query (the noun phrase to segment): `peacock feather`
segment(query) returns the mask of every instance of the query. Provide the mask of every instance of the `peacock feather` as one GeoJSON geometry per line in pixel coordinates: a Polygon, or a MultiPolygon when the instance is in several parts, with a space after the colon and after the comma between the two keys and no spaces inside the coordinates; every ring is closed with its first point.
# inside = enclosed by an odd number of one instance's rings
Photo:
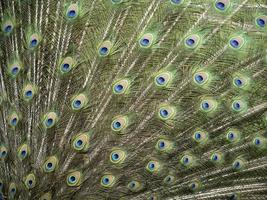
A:
{"type": "Polygon", "coordinates": [[[97,200],[106,199],[117,200],[142,199],[155,200],[164,199],[265,200],[267,192],[267,6],[266,0],[0,0],[0,199],[38,199],[42,200],[65,199],[97,200]]]}

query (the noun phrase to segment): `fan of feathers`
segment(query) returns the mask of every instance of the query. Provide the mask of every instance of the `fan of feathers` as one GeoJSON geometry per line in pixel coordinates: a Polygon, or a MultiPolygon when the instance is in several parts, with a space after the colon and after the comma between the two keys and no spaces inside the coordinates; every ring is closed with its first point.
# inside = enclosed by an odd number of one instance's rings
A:
{"type": "Polygon", "coordinates": [[[0,0],[0,199],[78,200],[187,200],[265,200],[267,195],[267,6],[266,0],[0,0]]]}

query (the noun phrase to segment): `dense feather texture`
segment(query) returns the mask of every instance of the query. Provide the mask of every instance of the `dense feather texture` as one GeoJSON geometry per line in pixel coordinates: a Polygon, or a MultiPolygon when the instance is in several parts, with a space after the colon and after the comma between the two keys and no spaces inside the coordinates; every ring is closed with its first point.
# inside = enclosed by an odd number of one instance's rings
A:
{"type": "Polygon", "coordinates": [[[265,199],[267,191],[267,133],[267,86],[266,82],[267,70],[267,5],[265,0],[124,0],[3,0],[0,4],[1,32],[0,69],[1,110],[0,118],[0,199],[151,199],[265,199]]]}

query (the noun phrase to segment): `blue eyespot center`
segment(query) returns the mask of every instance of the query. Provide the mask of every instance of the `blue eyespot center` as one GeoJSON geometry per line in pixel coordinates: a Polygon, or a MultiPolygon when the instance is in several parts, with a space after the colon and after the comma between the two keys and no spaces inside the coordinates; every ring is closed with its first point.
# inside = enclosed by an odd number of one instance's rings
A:
{"type": "Polygon", "coordinates": [[[174,4],[179,4],[183,1],[181,0],[172,0],[170,1],[174,4]]]}
{"type": "Polygon", "coordinates": [[[134,188],[136,185],[133,181],[130,185],[131,188],[134,188]]]}
{"type": "Polygon", "coordinates": [[[100,54],[102,55],[106,55],[108,52],[108,48],[106,47],[101,47],[99,51],[100,54]]]}
{"type": "Polygon", "coordinates": [[[218,159],[218,157],[215,153],[212,157],[213,162],[214,161],[217,161],[218,159]]]}
{"type": "Polygon", "coordinates": [[[76,177],[74,176],[70,176],[69,179],[70,182],[73,183],[76,181],[76,177]]]}
{"type": "Polygon", "coordinates": [[[205,80],[204,79],[202,75],[197,75],[199,74],[195,75],[195,80],[197,83],[201,83],[205,80]]]}
{"type": "Polygon", "coordinates": [[[12,188],[11,191],[13,193],[17,190],[14,188],[12,188]]]}
{"type": "Polygon", "coordinates": [[[239,87],[242,86],[243,83],[241,79],[236,79],[235,81],[235,85],[239,87]]]}
{"type": "Polygon", "coordinates": [[[168,117],[169,113],[166,109],[161,109],[160,112],[161,117],[166,118],[168,117]]]}
{"type": "Polygon", "coordinates": [[[241,106],[239,102],[235,102],[234,104],[234,108],[237,110],[240,110],[241,106]]]}
{"type": "Polygon", "coordinates": [[[155,166],[155,164],[154,163],[150,163],[149,165],[149,169],[154,170],[155,166]]]}
{"type": "Polygon", "coordinates": [[[230,132],[228,135],[228,138],[231,140],[233,140],[235,137],[234,133],[230,132]]]}
{"type": "Polygon", "coordinates": [[[105,177],[107,178],[104,178],[102,182],[103,182],[103,184],[107,185],[110,181],[109,182],[109,178],[105,177]]]}
{"type": "Polygon", "coordinates": [[[117,153],[113,153],[112,155],[112,159],[116,161],[117,160],[119,159],[119,155],[117,153]]]}
{"type": "Polygon", "coordinates": [[[202,107],[204,110],[208,110],[210,107],[209,103],[208,102],[204,102],[202,103],[202,107]]]}
{"type": "Polygon", "coordinates": [[[12,31],[13,27],[11,25],[7,25],[4,29],[4,30],[6,33],[10,33],[12,31]]]}
{"type": "Polygon", "coordinates": [[[115,129],[117,129],[121,128],[121,123],[118,121],[116,121],[113,125],[114,130],[115,129]]]}
{"type": "Polygon", "coordinates": [[[64,63],[62,66],[62,70],[65,72],[69,71],[70,69],[70,65],[68,63],[64,63]]]}
{"type": "Polygon", "coordinates": [[[200,140],[201,138],[201,133],[197,132],[195,135],[195,139],[200,140]]]}
{"type": "Polygon", "coordinates": [[[50,161],[48,164],[47,162],[47,168],[50,169],[51,169],[53,165],[50,161]]]}
{"type": "Polygon", "coordinates": [[[156,80],[159,85],[163,85],[165,82],[166,81],[164,77],[160,76],[159,77],[158,76],[156,80]]]}
{"type": "Polygon", "coordinates": [[[150,43],[149,39],[145,38],[143,38],[140,43],[141,43],[142,46],[148,46],[150,43]]]}
{"type": "Polygon", "coordinates": [[[21,151],[21,156],[25,157],[27,152],[24,150],[21,151]]]}
{"type": "Polygon", "coordinates": [[[7,152],[6,151],[2,151],[1,156],[4,157],[6,156],[7,152]]]}
{"type": "Polygon", "coordinates": [[[123,85],[119,84],[118,83],[115,87],[115,91],[119,93],[122,92],[123,89],[123,85]]]}
{"type": "Polygon", "coordinates": [[[12,74],[15,75],[19,72],[19,68],[17,67],[13,67],[11,71],[12,74]]]}
{"type": "Polygon", "coordinates": [[[259,140],[258,138],[254,140],[255,145],[260,145],[261,143],[260,138],[259,140]]]}
{"type": "Polygon", "coordinates": [[[217,9],[221,10],[225,10],[225,4],[222,2],[217,2],[215,5],[217,9]]]}
{"type": "Polygon", "coordinates": [[[36,47],[38,43],[37,39],[32,39],[30,43],[31,47],[36,47]]]}
{"type": "Polygon", "coordinates": [[[189,163],[189,158],[188,157],[184,157],[183,160],[184,163],[187,164],[189,163]]]}
{"type": "Polygon", "coordinates": [[[79,140],[76,141],[76,145],[77,147],[81,147],[83,145],[83,141],[79,139],[79,140]]]}
{"type": "Polygon", "coordinates": [[[13,118],[11,121],[11,123],[13,126],[17,125],[18,118],[17,120],[17,118],[13,118]]]}
{"type": "Polygon", "coordinates": [[[241,167],[241,165],[239,161],[235,161],[234,165],[234,169],[235,168],[237,169],[241,167]]]}
{"type": "Polygon", "coordinates": [[[159,148],[162,149],[165,147],[165,142],[164,141],[160,141],[159,144],[159,148]]]}
{"type": "Polygon", "coordinates": [[[236,39],[232,39],[231,41],[230,39],[230,45],[234,48],[238,48],[239,47],[239,43],[236,39]]]}
{"type": "Polygon", "coordinates": [[[81,102],[80,100],[75,100],[73,103],[74,108],[80,108],[82,103],[81,102]]]}
{"type": "Polygon", "coordinates": [[[192,189],[195,189],[196,188],[196,184],[194,183],[192,183],[191,186],[192,189]]]}
{"type": "Polygon", "coordinates": [[[54,119],[50,118],[46,120],[46,124],[47,126],[51,126],[53,124],[53,120],[54,119]]]}
{"type": "Polygon", "coordinates": [[[264,19],[258,18],[256,21],[258,26],[263,27],[264,27],[266,23],[264,19]]]}
{"type": "Polygon", "coordinates": [[[186,40],[186,44],[189,46],[193,46],[195,44],[195,40],[191,38],[190,38],[186,40]]]}
{"type": "Polygon", "coordinates": [[[31,181],[30,179],[28,182],[28,186],[29,184],[31,186],[33,183],[32,179],[31,181]]]}
{"type": "Polygon", "coordinates": [[[28,97],[32,97],[33,93],[31,90],[29,90],[25,92],[25,96],[28,97]]]}
{"type": "Polygon", "coordinates": [[[68,13],[68,17],[71,18],[77,17],[76,16],[76,11],[74,10],[70,10],[68,13]]]}

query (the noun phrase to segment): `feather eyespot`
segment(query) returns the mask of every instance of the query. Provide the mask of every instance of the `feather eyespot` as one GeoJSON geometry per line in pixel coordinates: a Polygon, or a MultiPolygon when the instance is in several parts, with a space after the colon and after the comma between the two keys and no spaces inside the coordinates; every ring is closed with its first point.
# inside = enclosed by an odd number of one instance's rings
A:
{"type": "Polygon", "coordinates": [[[6,147],[2,145],[0,147],[0,157],[1,159],[5,159],[6,158],[8,153],[6,152],[8,152],[6,147]]]}
{"type": "Polygon", "coordinates": [[[159,139],[157,142],[156,147],[157,150],[163,152],[169,153],[170,152],[174,149],[174,145],[172,141],[167,140],[163,139],[159,139]]]}
{"type": "Polygon", "coordinates": [[[175,181],[175,177],[171,175],[167,175],[164,179],[164,183],[167,184],[171,184],[175,181]]]}
{"type": "Polygon", "coordinates": [[[63,59],[59,67],[60,73],[62,74],[66,74],[72,70],[75,66],[76,64],[76,60],[75,60],[71,57],[67,57],[63,59]]]}
{"type": "Polygon", "coordinates": [[[194,161],[194,160],[193,156],[189,155],[185,155],[181,158],[180,162],[183,166],[188,167],[192,166],[194,161]]]}
{"type": "Polygon", "coordinates": [[[72,141],[72,145],[73,149],[77,151],[84,152],[88,150],[90,146],[90,134],[92,133],[88,132],[84,132],[86,133],[80,133],[73,138],[72,141]]]}
{"type": "Polygon", "coordinates": [[[169,106],[167,105],[165,106],[161,106],[158,111],[158,115],[160,119],[165,121],[168,120],[172,119],[175,116],[176,112],[175,108],[173,106],[169,106]]]}
{"type": "Polygon", "coordinates": [[[36,178],[34,174],[28,174],[25,178],[25,179],[24,183],[27,188],[30,189],[34,188],[36,184],[36,178]]]}
{"type": "Polygon", "coordinates": [[[230,0],[216,0],[214,4],[215,8],[219,11],[223,12],[227,10],[230,6],[230,0]]]}
{"type": "Polygon", "coordinates": [[[113,93],[116,94],[123,94],[127,93],[128,90],[130,86],[130,81],[127,79],[124,79],[120,80],[114,83],[116,84],[113,84],[113,93]]]}
{"type": "Polygon", "coordinates": [[[194,192],[195,191],[199,190],[201,186],[200,182],[198,181],[194,181],[189,184],[189,189],[194,192]]]}
{"type": "Polygon", "coordinates": [[[69,6],[66,11],[66,18],[71,21],[76,19],[78,17],[79,13],[79,8],[77,3],[73,4],[69,5],[69,6]]]}
{"type": "Polygon", "coordinates": [[[217,101],[215,99],[211,98],[207,97],[209,98],[203,98],[200,104],[200,110],[206,113],[209,113],[213,112],[217,109],[218,105],[217,101]]]}
{"type": "Polygon", "coordinates": [[[194,77],[194,83],[198,85],[203,85],[208,81],[209,77],[208,73],[204,72],[198,72],[196,73],[195,73],[193,77],[194,77]]]}
{"type": "Polygon", "coordinates": [[[242,100],[235,100],[232,102],[232,106],[231,106],[233,111],[237,112],[241,112],[245,110],[247,106],[246,104],[247,103],[242,100]]]}
{"type": "Polygon", "coordinates": [[[255,19],[255,22],[258,27],[263,28],[266,26],[267,18],[267,16],[265,15],[261,16],[260,16],[255,19]]]}
{"type": "Polygon", "coordinates": [[[234,129],[229,129],[226,134],[226,139],[230,142],[236,143],[236,142],[240,141],[240,132],[238,130],[234,129]]]}
{"type": "Polygon", "coordinates": [[[86,107],[88,103],[88,99],[86,95],[83,93],[77,95],[73,97],[72,96],[71,102],[71,106],[74,111],[78,111],[86,107]]]}
{"type": "Polygon", "coordinates": [[[195,34],[188,36],[185,40],[185,45],[187,48],[191,48],[193,49],[195,48],[199,45],[200,41],[200,36],[195,34]]]}
{"type": "Polygon", "coordinates": [[[144,34],[140,39],[139,42],[140,47],[143,48],[147,48],[151,47],[154,41],[154,37],[153,34],[149,33],[144,34]]]}
{"type": "Polygon", "coordinates": [[[20,120],[20,119],[19,115],[15,112],[14,112],[10,114],[8,118],[8,122],[11,127],[15,128],[18,124],[20,120]]]}
{"type": "Polygon", "coordinates": [[[210,158],[211,162],[214,162],[212,163],[217,164],[222,163],[223,159],[223,155],[219,152],[215,152],[211,154],[210,158]]]}
{"type": "Polygon", "coordinates": [[[238,87],[242,87],[243,83],[243,81],[241,79],[237,78],[234,80],[234,84],[238,87]]]}
{"type": "Polygon", "coordinates": [[[16,75],[19,71],[19,67],[15,66],[14,66],[11,71],[12,75],[16,75]]]}
{"type": "Polygon", "coordinates": [[[249,85],[250,81],[249,77],[246,76],[241,74],[236,74],[233,78],[233,84],[235,87],[236,88],[241,89],[245,89],[243,90],[249,89],[249,85]]]}
{"type": "Polygon", "coordinates": [[[119,132],[124,130],[128,125],[128,117],[124,116],[116,116],[114,120],[112,121],[111,126],[112,130],[116,132],[119,132]]]}
{"type": "Polygon", "coordinates": [[[253,140],[253,144],[256,148],[263,149],[267,148],[267,142],[266,138],[259,136],[255,137],[253,140]]]}
{"type": "Polygon", "coordinates": [[[133,180],[133,182],[132,180],[129,184],[128,182],[127,188],[133,192],[138,192],[142,187],[141,183],[138,181],[133,180]]]}
{"type": "Polygon", "coordinates": [[[239,170],[243,169],[245,164],[243,159],[239,158],[238,158],[235,160],[234,161],[232,164],[232,168],[235,170],[239,170]]]}
{"type": "Polygon", "coordinates": [[[213,154],[211,158],[212,161],[217,162],[219,158],[220,157],[216,154],[213,154]]]}
{"type": "Polygon", "coordinates": [[[30,35],[28,39],[28,49],[32,50],[36,48],[38,46],[39,46],[41,40],[41,36],[39,34],[35,33],[31,35],[30,35]]]}
{"type": "Polygon", "coordinates": [[[114,164],[119,164],[123,163],[126,157],[126,153],[122,150],[120,149],[116,149],[112,151],[110,155],[110,161],[114,164]]]}
{"type": "Polygon", "coordinates": [[[17,189],[16,184],[12,182],[12,183],[9,184],[8,193],[10,198],[14,198],[15,194],[16,196],[17,189]]]}
{"type": "Polygon", "coordinates": [[[229,40],[229,44],[232,49],[241,49],[245,42],[244,38],[240,36],[236,36],[238,37],[234,37],[229,40]]]}
{"type": "Polygon", "coordinates": [[[104,187],[108,188],[112,187],[115,183],[115,176],[114,176],[111,174],[106,174],[108,175],[104,175],[101,179],[101,185],[104,187]]]}
{"type": "Polygon", "coordinates": [[[156,85],[156,86],[160,87],[164,87],[168,86],[171,81],[172,81],[173,77],[173,75],[169,72],[162,72],[155,76],[154,82],[156,85]]]}
{"type": "Polygon", "coordinates": [[[24,100],[27,101],[31,101],[29,100],[33,99],[34,95],[35,95],[37,90],[36,86],[35,86],[31,84],[27,84],[27,86],[26,84],[22,90],[22,95],[24,100]]]}
{"type": "Polygon", "coordinates": [[[193,139],[198,143],[202,143],[202,144],[208,140],[208,134],[204,131],[200,130],[196,130],[198,131],[195,131],[193,135],[193,139]]]}
{"type": "Polygon", "coordinates": [[[17,154],[20,160],[24,160],[28,155],[29,157],[30,151],[30,147],[26,144],[24,144],[19,147],[18,152],[17,154]]]}
{"type": "Polygon", "coordinates": [[[184,0],[170,0],[171,3],[175,5],[179,5],[183,3],[184,0]]]}
{"type": "Polygon", "coordinates": [[[44,128],[48,129],[49,128],[53,128],[51,127],[55,126],[59,119],[57,113],[55,112],[48,112],[48,113],[44,115],[43,120],[43,124],[44,128]]]}
{"type": "Polygon", "coordinates": [[[151,173],[153,174],[157,174],[160,170],[161,166],[159,162],[154,160],[150,160],[152,161],[149,161],[146,167],[146,170],[151,173]]]}
{"type": "Polygon", "coordinates": [[[104,57],[109,55],[111,51],[112,45],[111,41],[105,40],[107,41],[105,41],[99,46],[98,50],[99,56],[104,57]]]}
{"type": "Polygon", "coordinates": [[[14,25],[12,21],[11,20],[7,20],[9,21],[4,22],[2,26],[2,30],[5,34],[10,35],[8,34],[12,33],[13,29],[14,29],[14,25]]]}
{"type": "Polygon", "coordinates": [[[72,171],[74,172],[70,172],[67,176],[66,181],[67,181],[67,185],[73,187],[79,186],[82,182],[82,176],[81,172],[77,171],[72,171]]]}
{"type": "Polygon", "coordinates": [[[58,166],[58,160],[56,156],[51,156],[50,158],[49,156],[43,164],[42,168],[45,173],[49,173],[55,171],[58,166]]]}
{"type": "Polygon", "coordinates": [[[8,66],[8,73],[12,78],[16,78],[22,69],[23,69],[22,64],[20,61],[14,61],[13,63],[8,66]]]}

